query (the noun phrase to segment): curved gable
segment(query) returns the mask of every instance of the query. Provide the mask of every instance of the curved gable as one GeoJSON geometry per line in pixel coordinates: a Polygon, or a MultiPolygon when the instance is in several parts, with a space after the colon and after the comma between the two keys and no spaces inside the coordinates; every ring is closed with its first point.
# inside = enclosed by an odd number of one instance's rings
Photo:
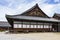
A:
{"type": "Polygon", "coordinates": [[[39,7],[37,3],[36,5],[31,8],[20,15],[25,16],[33,16],[40,17],[44,17],[49,18],[39,7]]]}

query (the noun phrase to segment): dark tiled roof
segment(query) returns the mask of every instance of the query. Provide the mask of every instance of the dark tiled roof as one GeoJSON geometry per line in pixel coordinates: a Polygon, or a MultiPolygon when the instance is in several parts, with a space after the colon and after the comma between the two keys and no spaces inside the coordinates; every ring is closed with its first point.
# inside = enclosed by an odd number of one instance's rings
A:
{"type": "Polygon", "coordinates": [[[46,18],[38,17],[26,16],[13,16],[7,15],[8,18],[16,19],[20,19],[31,20],[42,21],[53,22],[60,22],[56,19],[52,18],[46,18]]]}
{"type": "Polygon", "coordinates": [[[0,21],[0,27],[11,27],[9,23],[4,21],[0,21]]]}
{"type": "Polygon", "coordinates": [[[56,16],[60,17],[60,14],[55,13],[56,16]]]}

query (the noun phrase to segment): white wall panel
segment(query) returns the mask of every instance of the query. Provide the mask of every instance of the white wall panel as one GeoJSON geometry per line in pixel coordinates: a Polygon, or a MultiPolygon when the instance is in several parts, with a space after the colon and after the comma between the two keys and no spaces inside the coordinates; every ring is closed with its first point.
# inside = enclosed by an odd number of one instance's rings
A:
{"type": "Polygon", "coordinates": [[[38,25],[34,25],[34,28],[38,28],[36,26],[38,25]]]}
{"type": "Polygon", "coordinates": [[[38,24],[38,28],[41,28],[40,24],[39,26],[38,24]]]}
{"type": "Polygon", "coordinates": [[[43,28],[43,25],[40,25],[41,28],[43,28]]]}
{"type": "Polygon", "coordinates": [[[26,26],[27,25],[23,24],[23,28],[26,28],[26,26]]]}
{"type": "Polygon", "coordinates": [[[33,24],[32,26],[31,24],[31,28],[34,28],[33,24]]]}
{"type": "Polygon", "coordinates": [[[16,24],[14,24],[14,28],[17,28],[19,26],[16,24]]]}
{"type": "Polygon", "coordinates": [[[30,29],[30,25],[26,25],[28,29],[29,27],[30,29]]]}
{"type": "Polygon", "coordinates": [[[23,27],[21,26],[23,25],[19,24],[19,28],[23,27]]]}
{"type": "MultiPolygon", "coordinates": [[[[24,23],[23,26],[23,28],[43,28],[43,23],[38,23],[38,25],[36,25],[36,22],[32,22],[31,21],[31,25],[29,24],[30,22],[23,22],[24,23]]],[[[14,28],[22,28],[22,23],[21,25],[22,22],[16,21],[14,21],[14,28]]],[[[44,23],[44,28],[52,28],[52,25],[48,23],[44,23]],[[50,25],[50,26],[49,27],[49,25],[50,25]]]]}
{"type": "Polygon", "coordinates": [[[44,25],[44,28],[49,28],[49,25],[44,25]]]}

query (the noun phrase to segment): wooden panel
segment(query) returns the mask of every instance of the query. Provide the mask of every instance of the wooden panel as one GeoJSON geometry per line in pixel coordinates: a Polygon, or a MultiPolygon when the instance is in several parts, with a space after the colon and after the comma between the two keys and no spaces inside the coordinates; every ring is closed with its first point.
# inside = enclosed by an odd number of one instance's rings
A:
{"type": "MultiPolygon", "coordinates": [[[[2,31],[4,31],[8,30],[8,27],[0,27],[1,32],[2,31]]],[[[10,27],[9,29],[11,29],[10,27]]]]}
{"type": "Polygon", "coordinates": [[[21,15],[30,16],[36,16],[41,17],[45,17],[50,18],[39,8],[38,4],[32,7],[32,8],[21,14],[21,15]]]}
{"type": "Polygon", "coordinates": [[[51,30],[48,28],[14,28],[14,31],[28,31],[26,30],[31,31],[44,31],[49,32],[47,31],[52,31],[52,28],[51,30]]]}
{"type": "Polygon", "coordinates": [[[42,13],[39,9],[35,8],[37,9],[33,9],[32,11],[28,12],[29,13],[25,15],[30,16],[36,16],[41,17],[45,17],[47,16],[43,14],[45,13],[42,13]]]}

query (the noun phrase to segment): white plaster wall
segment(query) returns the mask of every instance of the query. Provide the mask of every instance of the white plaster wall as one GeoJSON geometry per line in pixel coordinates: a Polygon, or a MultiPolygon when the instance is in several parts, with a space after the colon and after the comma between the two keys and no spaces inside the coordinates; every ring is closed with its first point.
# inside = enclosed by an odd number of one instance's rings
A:
{"type": "MultiPolygon", "coordinates": [[[[40,25],[28,25],[28,24],[23,24],[23,28],[43,28],[43,24],[40,24],[40,25]]],[[[21,23],[21,22],[18,22],[16,21],[16,22],[14,22],[14,28],[22,28],[22,25],[20,24],[19,23],[21,23]],[[18,23],[18,24],[17,23],[18,23]]],[[[44,24],[44,28],[52,28],[52,25],[49,26],[49,24],[47,23],[44,24]]]]}

